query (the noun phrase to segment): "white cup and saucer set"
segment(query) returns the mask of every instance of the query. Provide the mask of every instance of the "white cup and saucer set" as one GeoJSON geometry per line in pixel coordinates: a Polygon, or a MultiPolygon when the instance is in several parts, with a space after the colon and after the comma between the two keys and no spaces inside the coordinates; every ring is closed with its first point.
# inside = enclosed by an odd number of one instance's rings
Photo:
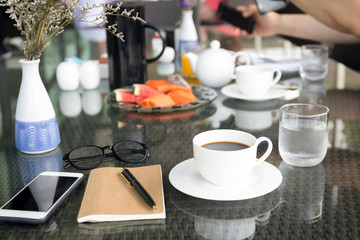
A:
{"type": "Polygon", "coordinates": [[[231,201],[244,200],[259,197],[271,192],[280,186],[282,180],[282,176],[280,171],[273,165],[265,161],[269,156],[274,146],[268,137],[261,137],[257,138],[249,133],[243,131],[227,129],[218,129],[216,130],[211,130],[200,133],[193,138],[193,148],[194,158],[189,159],[179,163],[170,171],[169,176],[170,183],[178,190],[188,195],[203,199],[221,201],[231,201]],[[267,150],[258,157],[258,146],[261,144],[267,144],[267,150]]]}
{"type": "Polygon", "coordinates": [[[225,86],[221,88],[221,92],[227,97],[249,101],[265,101],[284,97],[291,91],[298,91],[298,89],[290,89],[286,87],[279,83],[282,75],[282,70],[275,68],[270,67],[272,66],[253,65],[249,65],[245,66],[240,66],[236,67],[235,83],[230,84],[225,86]]]}

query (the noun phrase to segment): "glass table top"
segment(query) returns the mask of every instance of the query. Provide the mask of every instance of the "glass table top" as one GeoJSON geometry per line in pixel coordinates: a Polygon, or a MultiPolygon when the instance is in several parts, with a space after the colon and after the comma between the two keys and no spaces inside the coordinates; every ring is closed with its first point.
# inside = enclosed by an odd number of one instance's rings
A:
{"type": "MultiPolygon", "coordinates": [[[[102,79],[99,89],[91,90],[80,89],[71,92],[61,91],[56,82],[55,72],[57,64],[65,57],[78,53],[81,58],[94,58],[98,55],[94,49],[83,52],[77,48],[78,44],[89,50],[94,44],[82,39],[71,30],[52,45],[44,55],[41,62],[40,71],[54,107],[60,131],[61,143],[54,151],[40,155],[26,155],[16,150],[14,144],[14,121],[16,104],[21,78],[21,71],[17,62],[21,55],[15,55],[0,64],[0,107],[0,206],[38,174],[43,171],[64,171],[61,157],[75,147],[86,144],[93,144],[101,146],[110,145],[119,140],[128,139],[144,142],[149,148],[151,155],[142,165],[162,164],[166,212],[165,222],[161,223],[122,222],[91,224],[78,224],[76,221],[89,172],[85,170],[86,180],[45,224],[37,225],[28,225],[12,223],[0,223],[0,235],[4,239],[49,239],[114,239],[246,239],[355,239],[359,237],[360,221],[360,140],[359,136],[360,126],[360,75],[347,68],[345,72],[345,88],[337,90],[337,63],[331,60],[329,64],[329,73],[325,80],[327,88],[317,91],[301,91],[298,97],[290,100],[282,99],[274,99],[258,103],[229,98],[221,94],[220,89],[215,89],[217,96],[213,101],[193,109],[166,114],[158,113],[144,115],[140,113],[119,111],[113,108],[104,100],[109,91],[108,80],[102,79]],[[279,169],[283,177],[282,185],[273,192],[250,200],[221,202],[200,199],[186,195],[178,191],[171,185],[168,176],[171,169],[179,163],[193,157],[192,146],[192,139],[196,134],[208,130],[221,128],[244,130],[257,137],[266,136],[272,140],[274,149],[267,161],[279,169]],[[283,163],[278,151],[278,113],[280,106],[289,101],[294,102],[313,101],[327,105],[330,109],[328,151],[323,163],[311,168],[295,168],[283,163]],[[258,127],[245,126],[240,122],[239,117],[245,117],[254,122],[258,121],[258,117],[270,119],[269,124],[258,127]],[[61,44],[63,39],[72,39],[66,45],[61,44]]],[[[165,78],[157,73],[157,64],[147,65],[149,78],[156,79],[160,77],[165,78]]],[[[106,161],[103,166],[127,167],[127,165],[118,161],[106,161]]],[[[279,38],[273,41],[267,40],[265,47],[278,44],[279,38]]],[[[243,42],[244,47],[255,47],[245,38],[243,42]]],[[[220,35],[209,29],[208,36],[212,37],[220,35]]],[[[71,168],[65,171],[77,171],[71,168]]]]}

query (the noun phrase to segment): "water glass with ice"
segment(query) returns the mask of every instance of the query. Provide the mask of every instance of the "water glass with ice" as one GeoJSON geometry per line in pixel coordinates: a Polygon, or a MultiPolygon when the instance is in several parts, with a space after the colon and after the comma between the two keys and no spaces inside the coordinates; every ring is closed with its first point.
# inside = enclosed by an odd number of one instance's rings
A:
{"type": "Polygon", "coordinates": [[[327,151],[328,141],[328,119],[329,109],[325,106],[319,104],[307,103],[294,103],[285,105],[280,108],[280,111],[279,142],[278,143],[280,155],[285,162],[291,165],[301,167],[308,167],[317,165],[324,159],[327,151]]]}
{"type": "Polygon", "coordinates": [[[305,85],[315,83],[323,83],[328,71],[328,46],[321,44],[309,44],[301,46],[301,56],[299,73],[305,85]]]}

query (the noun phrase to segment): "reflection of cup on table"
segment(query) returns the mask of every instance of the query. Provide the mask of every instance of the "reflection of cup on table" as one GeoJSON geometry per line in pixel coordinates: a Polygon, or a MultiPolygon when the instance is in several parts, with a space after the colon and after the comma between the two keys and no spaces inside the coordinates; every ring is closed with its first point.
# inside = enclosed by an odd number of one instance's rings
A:
{"type": "Polygon", "coordinates": [[[273,122],[278,120],[279,116],[279,112],[278,110],[270,111],[272,110],[262,111],[258,111],[240,110],[236,110],[235,113],[235,122],[236,126],[244,130],[262,130],[270,128],[272,126],[273,122]]]}
{"type": "Polygon", "coordinates": [[[81,112],[82,107],[81,106],[81,97],[79,92],[77,91],[63,91],[60,93],[59,100],[59,104],[61,112],[64,116],[69,117],[74,117],[78,116],[81,112]]]}
{"type": "Polygon", "coordinates": [[[184,214],[184,220],[187,215],[191,219],[193,219],[195,232],[205,239],[224,239],[252,239],[255,235],[256,226],[265,226],[271,217],[272,213],[277,211],[281,203],[281,193],[279,188],[265,195],[250,199],[233,201],[211,201],[190,196],[174,189],[170,189],[170,202],[180,211],[184,214]]]}
{"type": "Polygon", "coordinates": [[[319,83],[324,84],[324,78],[326,77],[328,70],[328,46],[320,44],[310,44],[301,46],[301,56],[300,67],[299,72],[302,79],[303,85],[314,84],[314,83],[319,84],[319,83]]]}
{"type": "Polygon", "coordinates": [[[83,92],[82,101],[82,108],[87,115],[91,115],[92,116],[97,114],[101,111],[103,102],[100,91],[97,89],[93,89],[95,90],[86,90],[83,92]]]}
{"type": "Polygon", "coordinates": [[[200,133],[193,138],[193,148],[195,163],[200,174],[208,181],[216,185],[220,185],[225,186],[246,184],[246,179],[251,173],[254,168],[265,160],[270,155],[273,146],[271,140],[266,137],[255,138],[254,136],[246,132],[234,130],[221,129],[219,130],[212,130],[200,133]],[[263,142],[267,142],[268,144],[267,149],[263,155],[257,159],[258,145],[263,142]]]}
{"type": "Polygon", "coordinates": [[[200,235],[206,239],[210,239],[214,240],[221,239],[244,239],[253,236],[255,232],[256,226],[255,217],[250,218],[238,219],[226,220],[228,219],[210,219],[199,217],[194,218],[194,227],[196,232],[200,235]]]}
{"type": "Polygon", "coordinates": [[[250,96],[259,96],[265,93],[274,85],[280,80],[281,76],[281,69],[274,69],[269,67],[263,66],[259,66],[251,65],[249,66],[240,66],[236,67],[236,85],[239,91],[243,94],[250,96]]]}
{"type": "Polygon", "coordinates": [[[237,127],[243,130],[248,131],[254,131],[263,130],[267,129],[271,127],[273,123],[278,121],[280,114],[279,110],[286,102],[280,99],[274,99],[266,101],[256,102],[250,102],[242,100],[230,98],[228,98],[223,101],[223,107],[231,109],[235,118],[234,122],[237,127]]]}
{"type": "Polygon", "coordinates": [[[218,94],[217,96],[212,103],[213,104],[216,106],[216,111],[214,114],[207,118],[211,123],[211,126],[214,128],[220,128],[222,120],[223,121],[224,121],[229,118],[232,114],[233,110],[229,108],[224,106],[222,102],[226,97],[222,94],[218,94]]]}
{"type": "Polygon", "coordinates": [[[327,126],[329,109],[325,106],[319,104],[305,103],[296,103],[292,104],[286,104],[280,108],[279,146],[279,151],[281,156],[284,161],[291,165],[302,167],[310,167],[319,164],[324,158],[327,152],[328,138],[328,130],[327,126]]]}

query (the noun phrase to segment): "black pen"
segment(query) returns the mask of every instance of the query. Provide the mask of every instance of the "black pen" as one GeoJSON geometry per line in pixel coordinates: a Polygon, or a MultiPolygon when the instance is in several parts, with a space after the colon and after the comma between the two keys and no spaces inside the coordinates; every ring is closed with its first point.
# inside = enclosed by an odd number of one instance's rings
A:
{"type": "Polygon", "coordinates": [[[123,169],[122,173],[121,174],[129,184],[135,188],[136,190],[141,196],[149,205],[155,209],[157,209],[156,205],[153,199],[152,198],[139,182],[132,174],[128,169],[123,169]]]}

